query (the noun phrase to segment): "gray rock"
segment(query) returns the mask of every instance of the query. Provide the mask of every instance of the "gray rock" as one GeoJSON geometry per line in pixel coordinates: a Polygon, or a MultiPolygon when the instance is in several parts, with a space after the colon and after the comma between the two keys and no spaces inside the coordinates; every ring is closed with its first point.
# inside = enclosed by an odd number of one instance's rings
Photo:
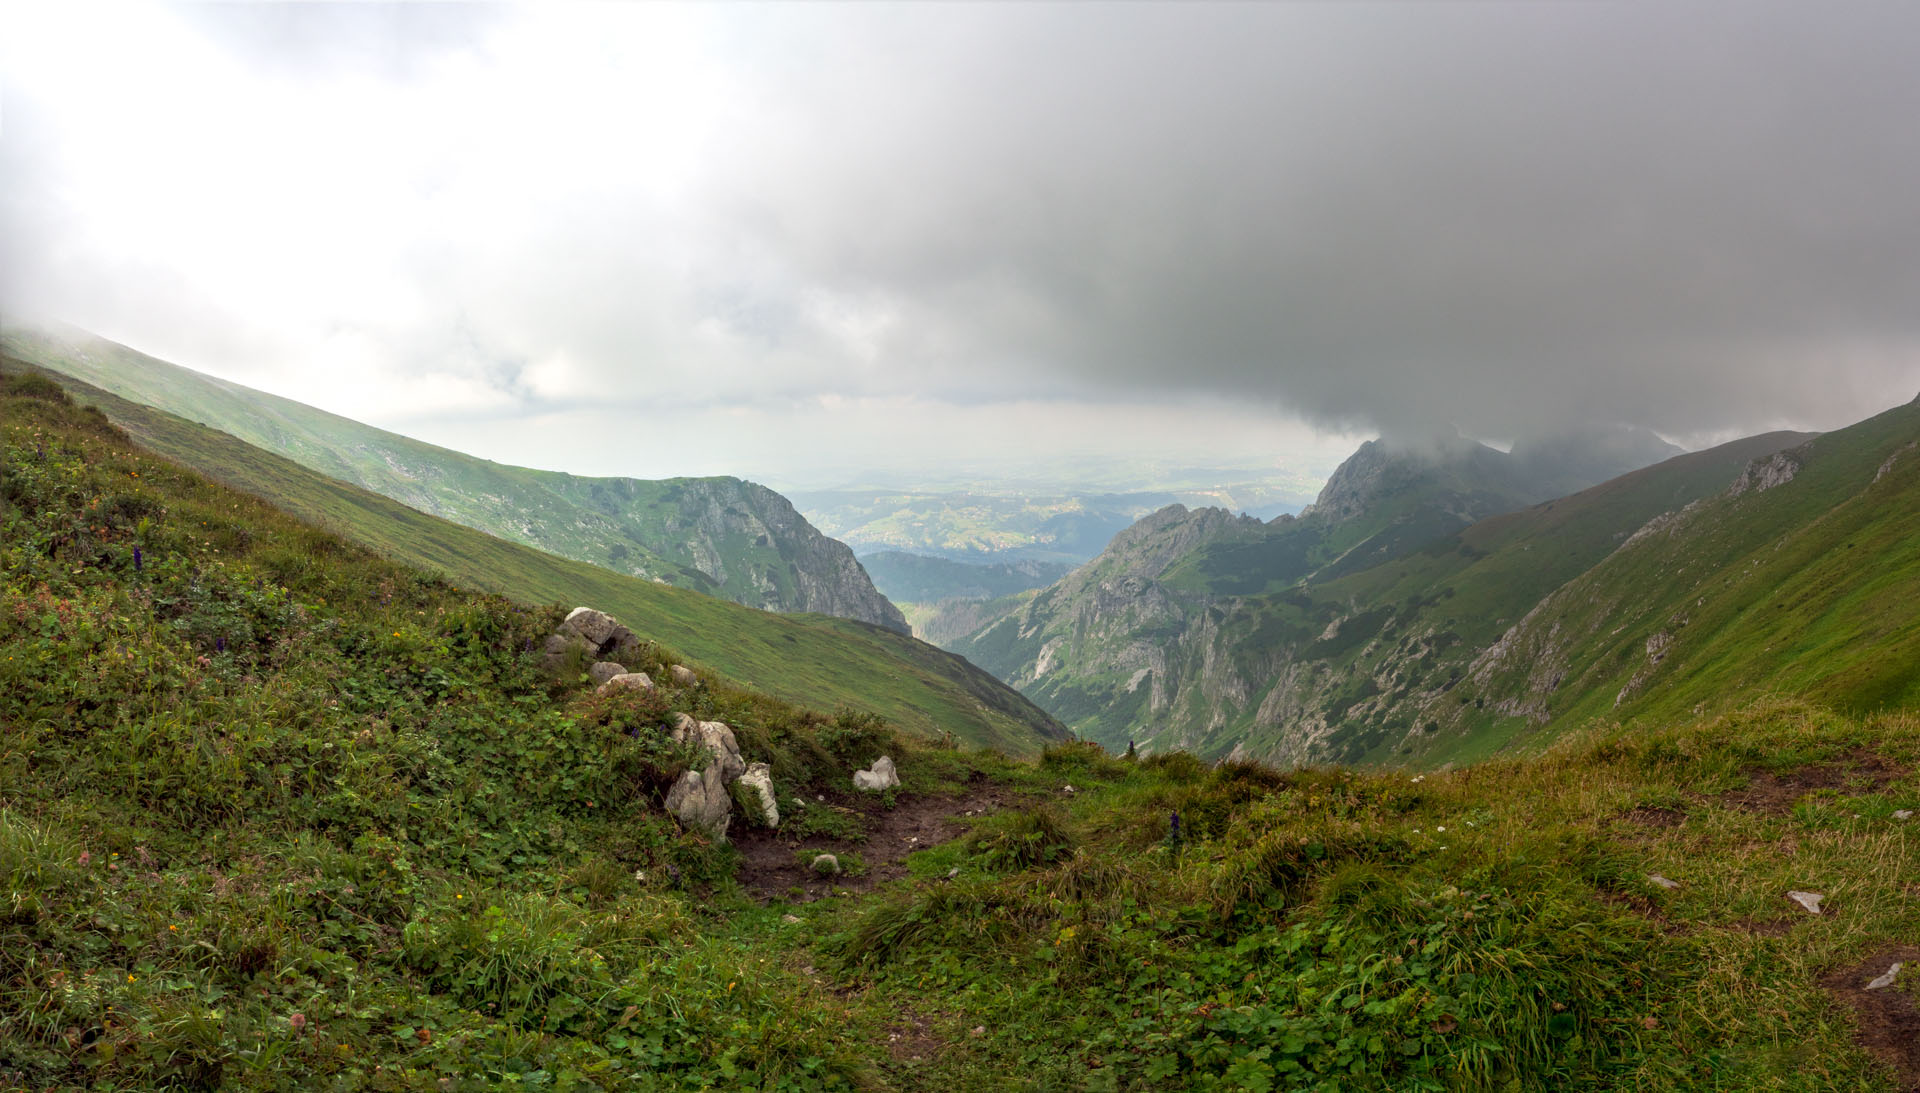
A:
{"type": "Polygon", "coordinates": [[[1914,814],[1914,810],[1908,809],[1897,810],[1892,813],[1892,819],[1899,821],[1904,821],[1912,818],[1914,814]]]}
{"type": "Polygon", "coordinates": [[[550,675],[562,671],[575,656],[586,659],[591,657],[591,647],[582,639],[572,634],[556,633],[544,639],[541,655],[541,668],[550,675]]]}
{"type": "Polygon", "coordinates": [[[711,768],[720,770],[726,783],[730,784],[746,772],[747,767],[741,755],[735,734],[725,723],[714,721],[699,721],[682,712],[677,718],[674,737],[677,742],[703,745],[712,757],[711,768]]]}
{"type": "Polygon", "coordinates": [[[1680,883],[1658,874],[1648,874],[1648,880],[1657,885],[1663,888],[1670,889],[1676,889],[1680,887],[1680,883]]]}
{"type": "Polygon", "coordinates": [[[1894,962],[1884,973],[1867,983],[1863,989],[1867,990],[1880,990],[1892,985],[1903,966],[1902,962],[1894,962]]]}
{"type": "Polygon", "coordinates": [[[612,676],[600,683],[597,689],[601,691],[628,689],[651,691],[655,686],[652,679],[644,673],[630,672],[623,669],[620,673],[612,676]]]}
{"type": "Polygon", "coordinates": [[[748,799],[757,801],[760,815],[753,818],[766,827],[775,829],[779,826],[780,818],[768,763],[757,762],[749,765],[745,773],[740,776],[739,783],[748,789],[748,799]]]}
{"type": "Polygon", "coordinates": [[[701,831],[717,841],[725,841],[731,818],[731,798],[725,777],[717,766],[710,766],[703,770],[684,772],[670,789],[665,802],[667,810],[688,827],[701,831]]]}
{"type": "Polygon", "coordinates": [[[876,760],[871,768],[854,772],[852,778],[855,789],[871,792],[878,792],[900,785],[895,765],[890,757],[883,756],[876,760]]]}
{"type": "Polygon", "coordinates": [[[684,665],[675,664],[669,667],[670,676],[676,685],[685,688],[696,687],[699,683],[699,678],[692,670],[684,665]]]}
{"type": "Polygon", "coordinates": [[[591,646],[596,656],[604,658],[621,651],[636,649],[639,644],[637,637],[627,628],[605,613],[591,608],[577,606],[566,618],[558,629],[558,634],[577,637],[591,646]]]}
{"type": "Polygon", "coordinates": [[[587,673],[591,682],[597,686],[605,683],[617,676],[627,673],[628,669],[619,663],[611,661],[598,661],[590,666],[587,673]]]}
{"type": "Polygon", "coordinates": [[[821,853],[813,859],[810,868],[817,874],[825,876],[837,875],[842,871],[836,855],[829,853],[821,853]]]}
{"type": "Polygon", "coordinates": [[[1793,902],[1809,913],[1814,914],[1821,914],[1821,904],[1825,897],[1824,894],[1801,891],[1789,891],[1786,896],[1793,902]]]}
{"type": "Polygon", "coordinates": [[[790,925],[795,924],[799,924],[802,920],[797,916],[790,913],[782,915],[781,923],[790,925]]]}

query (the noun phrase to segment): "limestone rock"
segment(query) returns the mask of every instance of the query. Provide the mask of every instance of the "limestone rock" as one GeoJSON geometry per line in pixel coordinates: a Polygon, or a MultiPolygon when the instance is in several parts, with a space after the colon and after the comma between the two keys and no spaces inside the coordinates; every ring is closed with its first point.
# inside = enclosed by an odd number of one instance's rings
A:
{"type": "Polygon", "coordinates": [[[1887,971],[1872,980],[1865,985],[1864,990],[1878,990],[1883,989],[1893,984],[1903,966],[1902,962],[1896,962],[1891,964],[1887,971]]]}
{"type": "Polygon", "coordinates": [[[630,672],[623,669],[621,673],[611,676],[599,684],[598,690],[636,689],[646,691],[654,690],[654,684],[651,678],[644,673],[630,672]]]}
{"type": "Polygon", "coordinates": [[[702,831],[717,841],[724,841],[731,819],[731,798],[723,772],[718,765],[710,765],[701,771],[685,771],[670,789],[665,802],[667,810],[688,827],[702,831]]]}
{"type": "Polygon", "coordinates": [[[556,633],[544,639],[541,655],[541,669],[550,674],[558,673],[566,667],[570,659],[576,654],[584,659],[590,659],[592,650],[584,640],[572,634],[556,633]]]}
{"type": "Polygon", "coordinates": [[[878,792],[900,785],[895,765],[890,757],[883,756],[875,761],[871,769],[855,771],[852,778],[855,789],[871,792],[878,792]]]}
{"type": "Polygon", "coordinates": [[[598,661],[590,666],[587,673],[591,682],[597,686],[605,683],[617,676],[627,673],[628,669],[619,663],[611,661],[598,661]]]}
{"type": "Polygon", "coordinates": [[[558,633],[579,638],[591,646],[596,656],[603,658],[620,651],[637,648],[640,642],[631,631],[603,612],[583,606],[571,611],[559,628],[558,633]]]}
{"type": "Polygon", "coordinates": [[[749,765],[745,773],[739,777],[739,783],[748,790],[747,797],[759,805],[759,816],[755,818],[765,827],[775,828],[779,827],[780,817],[771,777],[769,763],[757,762],[749,765]]]}
{"type": "Polygon", "coordinates": [[[836,855],[829,853],[823,853],[816,856],[809,867],[817,874],[825,876],[838,875],[841,871],[841,867],[836,855]]]}
{"type": "Polygon", "coordinates": [[[678,686],[685,688],[691,688],[699,685],[699,678],[691,669],[684,665],[674,664],[669,670],[673,682],[678,686]]]}
{"type": "Polygon", "coordinates": [[[1670,889],[1676,889],[1680,887],[1679,882],[1674,881],[1659,874],[1648,874],[1648,880],[1657,885],[1663,888],[1670,889]]]}
{"type": "Polygon", "coordinates": [[[1914,814],[1914,810],[1906,809],[1897,810],[1892,813],[1892,819],[1899,821],[1903,821],[1911,819],[1914,814]]]}
{"type": "Polygon", "coordinates": [[[1787,897],[1810,914],[1822,914],[1821,904],[1824,899],[1824,894],[1801,891],[1789,891],[1787,897]]]}
{"type": "Polygon", "coordinates": [[[725,781],[728,785],[745,773],[748,768],[741,755],[735,734],[725,723],[714,721],[699,721],[686,714],[678,714],[674,735],[676,742],[702,744],[713,757],[709,768],[721,770],[725,781]]]}

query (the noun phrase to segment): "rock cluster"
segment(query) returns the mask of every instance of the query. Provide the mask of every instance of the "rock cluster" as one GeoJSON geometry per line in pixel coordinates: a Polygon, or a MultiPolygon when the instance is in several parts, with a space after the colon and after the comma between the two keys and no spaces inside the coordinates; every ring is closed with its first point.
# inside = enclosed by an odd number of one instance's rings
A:
{"type": "Polygon", "coordinates": [[[543,645],[542,664],[547,671],[556,672],[565,668],[570,657],[578,655],[591,662],[610,662],[622,654],[631,654],[639,649],[640,641],[634,633],[603,612],[582,606],[575,608],[543,645]]]}
{"type": "MultiPolygon", "coordinates": [[[[779,816],[770,770],[766,763],[746,764],[732,729],[720,721],[701,721],[683,713],[678,715],[673,735],[676,742],[705,752],[705,763],[681,773],[666,794],[665,808],[685,825],[723,842],[732,819],[733,797],[731,788],[736,781],[746,784],[745,798],[757,806],[754,820],[770,827],[778,826],[779,816]]],[[[641,639],[612,617],[591,607],[575,608],[543,645],[542,662],[548,672],[561,672],[580,660],[592,661],[586,675],[599,691],[630,689],[653,691],[658,685],[648,673],[631,670],[616,658],[639,652],[641,639]]],[[[669,665],[665,676],[675,688],[690,689],[700,685],[699,676],[686,665],[669,665]]]]}

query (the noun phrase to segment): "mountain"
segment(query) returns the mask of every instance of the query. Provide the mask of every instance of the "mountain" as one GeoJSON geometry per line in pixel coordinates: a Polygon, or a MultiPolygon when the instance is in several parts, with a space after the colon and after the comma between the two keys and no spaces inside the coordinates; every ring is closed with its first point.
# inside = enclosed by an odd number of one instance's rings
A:
{"type": "Polygon", "coordinates": [[[1028,562],[1076,565],[1097,555],[1112,537],[1139,518],[1168,504],[1211,505],[1268,515],[1294,512],[1311,493],[1298,473],[1275,471],[1264,481],[1244,481],[1247,471],[1192,468],[1168,473],[1169,484],[1162,488],[1107,492],[1074,492],[1051,487],[1010,489],[1003,487],[939,490],[917,489],[800,491],[793,494],[794,501],[821,529],[852,546],[863,558],[882,552],[902,552],[973,564],[1017,564],[1028,562]]]}
{"type": "Polygon", "coordinates": [[[762,486],[728,477],[645,480],[585,477],[498,464],[402,436],[146,356],[121,345],[84,334],[8,329],[0,337],[6,353],[129,399],[201,422],[332,477],[382,494],[410,507],[525,545],[626,573],[708,593],[764,610],[832,614],[907,632],[905,617],[873,587],[849,548],[820,534],[784,497],[762,486]]]}
{"type": "Polygon", "coordinates": [[[1169,507],[1128,529],[1096,560],[949,646],[1016,686],[1085,737],[1119,749],[1133,742],[1213,756],[1246,755],[1287,762],[1431,760],[1437,762],[1492,746],[1479,724],[1445,735],[1427,706],[1466,675],[1471,660],[1544,597],[1598,563],[1648,521],[1725,489],[1751,460],[1808,439],[1802,434],[1771,434],[1673,458],[1564,498],[1503,512],[1549,486],[1565,460],[1543,474],[1528,460],[1455,438],[1415,449],[1372,441],[1341,467],[1305,515],[1264,523],[1215,510],[1169,507]]]}
{"type": "MultiPolygon", "coordinates": [[[[1641,675],[1650,646],[1667,652],[1618,709],[1564,731],[1549,754],[1435,772],[1210,764],[1179,752],[1125,758],[1064,741],[1023,762],[892,731],[860,697],[896,701],[878,657],[835,714],[795,706],[715,672],[674,673],[680,652],[650,640],[615,654],[655,686],[595,688],[537,655],[565,607],[533,607],[383,556],[147,450],[42,374],[0,376],[0,688],[0,1084],[10,1089],[243,1090],[759,1089],[809,1093],[1028,1090],[1504,1089],[1525,1093],[1801,1089],[1894,1093],[1920,1081],[1912,1030],[1913,814],[1920,806],[1920,720],[1909,708],[1853,714],[1786,697],[1739,702],[1743,688],[1808,689],[1861,709],[1914,703],[1914,517],[1920,470],[1912,413],[1755,459],[1696,507],[1656,521],[1540,609],[1471,686],[1528,700],[1540,665],[1553,708],[1641,675]],[[702,830],[673,800],[734,771],[730,827],[702,830]],[[853,777],[885,756],[900,784],[863,793],[853,777]],[[1732,706],[1719,716],[1664,713],[1701,697],[1732,706]],[[1613,595],[1596,629],[1580,613],[1594,593],[1613,595]],[[1610,665],[1616,611],[1629,661],[1610,665]],[[1659,611],[1695,605],[1680,633],[1659,611]]],[[[666,616],[705,603],[721,646],[757,640],[728,620],[760,619],[794,671],[843,632],[907,640],[852,620],[777,616],[546,556],[410,510],[197,425],[99,393],[88,396],[206,459],[420,555],[484,558],[500,577],[571,573],[666,616]]],[[[1474,531],[1488,561],[1519,545],[1563,544],[1711,468],[1660,467],[1474,531]]],[[[1144,572],[1163,571],[1182,545],[1245,531],[1233,516],[1170,512],[1133,538],[1144,572]]],[[[1458,552],[1403,558],[1407,580],[1477,564],[1458,552]]]]}
{"type": "MultiPolygon", "coordinates": [[[[772,615],[705,594],[620,574],[499,539],[418,511],[247,444],[230,435],[118,397],[57,373],[45,372],[81,400],[99,409],[149,451],[408,565],[525,602],[594,606],[616,616],[635,630],[735,679],[788,701],[823,709],[862,708],[884,715],[908,732],[1024,755],[1070,734],[1025,698],[962,659],[888,628],[829,615],[772,615]]],[[[8,371],[34,366],[7,360],[8,371]]]]}

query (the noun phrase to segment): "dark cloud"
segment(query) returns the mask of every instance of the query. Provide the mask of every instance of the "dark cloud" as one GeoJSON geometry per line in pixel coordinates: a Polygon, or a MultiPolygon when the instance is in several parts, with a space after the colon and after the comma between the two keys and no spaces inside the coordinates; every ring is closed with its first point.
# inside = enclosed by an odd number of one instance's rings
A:
{"type": "Polygon", "coordinates": [[[789,18],[795,50],[766,83],[768,110],[788,132],[743,150],[732,216],[791,262],[796,280],[892,298],[916,316],[910,328],[946,360],[1112,385],[1205,388],[1263,398],[1329,423],[1449,420],[1488,436],[1598,418],[1681,433],[1790,419],[1844,422],[1920,385],[1920,126],[1919,8],[1909,6],[1497,5],[1132,5],[837,12],[829,32],[807,10],[789,18]]]}

